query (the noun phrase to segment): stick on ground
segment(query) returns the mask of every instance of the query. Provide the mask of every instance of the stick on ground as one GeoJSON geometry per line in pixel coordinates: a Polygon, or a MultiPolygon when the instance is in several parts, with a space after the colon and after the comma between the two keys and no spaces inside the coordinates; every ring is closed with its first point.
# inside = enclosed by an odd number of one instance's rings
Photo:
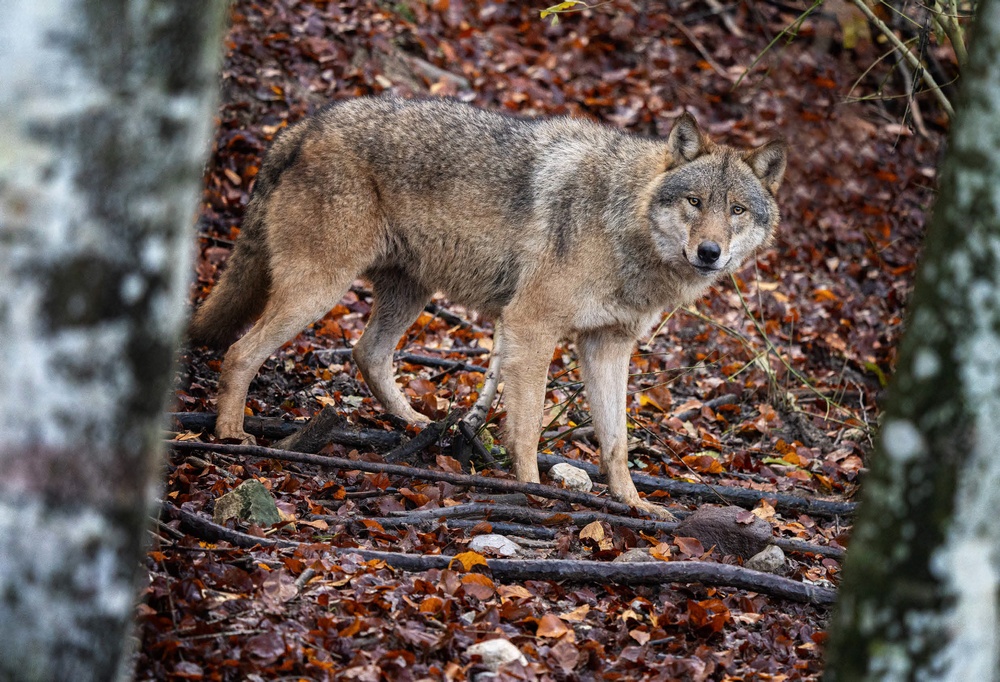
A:
{"type": "MultiPolygon", "coordinates": [[[[793,601],[830,606],[837,596],[834,590],[810,585],[785,578],[732,565],[690,561],[634,563],[623,563],[569,560],[530,560],[488,559],[487,564],[494,579],[505,582],[519,582],[527,580],[552,580],[601,584],[616,583],[626,585],[700,582],[704,584],[727,586],[750,590],[793,601]]],[[[265,546],[278,547],[296,547],[302,543],[258,537],[223,527],[198,514],[164,504],[164,512],[181,520],[182,524],[203,539],[214,541],[224,540],[241,547],[265,546]]],[[[454,557],[446,555],[419,555],[330,546],[330,551],[339,554],[358,554],[367,560],[379,560],[400,570],[417,571],[449,568],[454,557]]]]}

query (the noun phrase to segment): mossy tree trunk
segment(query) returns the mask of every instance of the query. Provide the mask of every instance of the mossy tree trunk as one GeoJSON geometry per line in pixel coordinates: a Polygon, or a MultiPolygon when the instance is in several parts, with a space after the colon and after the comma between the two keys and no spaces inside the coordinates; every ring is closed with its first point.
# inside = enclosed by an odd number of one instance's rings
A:
{"type": "Polygon", "coordinates": [[[831,626],[826,681],[884,680],[986,681],[1000,679],[1000,68],[1000,0],[981,1],[968,67],[963,73],[962,92],[941,179],[941,187],[911,303],[908,323],[872,468],[864,482],[863,501],[847,559],[841,591],[831,626]]]}
{"type": "Polygon", "coordinates": [[[127,673],[127,649],[148,515],[159,485],[159,429],[170,382],[174,348],[185,317],[191,224],[210,133],[225,4],[220,0],[33,0],[5,3],[0,28],[0,300],[0,680],[113,680],[127,673]]]}

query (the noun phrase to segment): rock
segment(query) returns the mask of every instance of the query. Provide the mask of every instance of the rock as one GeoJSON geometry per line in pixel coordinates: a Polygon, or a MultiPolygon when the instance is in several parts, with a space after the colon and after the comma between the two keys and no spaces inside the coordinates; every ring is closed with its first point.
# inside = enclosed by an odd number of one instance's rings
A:
{"type": "Polygon", "coordinates": [[[707,551],[714,545],[720,554],[736,555],[747,559],[762,551],[772,540],[772,530],[770,524],[739,507],[733,506],[702,506],[678,525],[673,535],[680,537],[693,537],[699,540],[707,551]]]}
{"type": "Polygon", "coordinates": [[[269,526],[281,521],[273,496],[256,478],[245,481],[230,492],[218,498],[215,503],[213,515],[213,521],[218,524],[224,524],[227,519],[238,518],[260,526],[269,526]]]}
{"type": "Polygon", "coordinates": [[[613,563],[638,562],[654,562],[658,560],[650,554],[648,549],[638,548],[631,548],[613,559],[613,563]]]}
{"type": "Polygon", "coordinates": [[[468,549],[481,554],[486,553],[492,553],[500,556],[509,557],[517,555],[521,550],[521,546],[503,535],[495,534],[485,534],[474,537],[468,545],[468,549]]]}
{"type": "Polygon", "coordinates": [[[558,463],[550,468],[548,474],[551,479],[558,483],[563,483],[567,489],[584,492],[589,492],[593,489],[593,484],[591,479],[587,472],[580,468],[566,463],[558,463]]]}
{"type": "Polygon", "coordinates": [[[749,569],[776,574],[782,574],[786,572],[786,563],[785,556],[781,548],[775,545],[768,545],[765,549],[745,561],[744,566],[749,569]]]}
{"type": "Polygon", "coordinates": [[[503,665],[517,660],[523,665],[527,665],[527,660],[517,647],[505,639],[493,639],[474,644],[466,649],[466,654],[470,656],[477,655],[481,657],[482,665],[492,671],[496,671],[503,665]]]}

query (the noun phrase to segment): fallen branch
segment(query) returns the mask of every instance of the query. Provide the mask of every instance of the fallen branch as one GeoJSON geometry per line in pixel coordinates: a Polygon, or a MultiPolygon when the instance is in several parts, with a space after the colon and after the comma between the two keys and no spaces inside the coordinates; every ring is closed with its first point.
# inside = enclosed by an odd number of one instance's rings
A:
{"type": "Polygon", "coordinates": [[[470,428],[473,433],[477,433],[484,424],[497,392],[500,378],[500,370],[502,354],[502,338],[498,323],[494,336],[494,348],[489,358],[489,363],[485,375],[483,387],[476,401],[463,420],[470,428]]]}
{"type": "Polygon", "coordinates": [[[372,431],[368,434],[353,425],[333,407],[327,406],[314,416],[299,430],[274,444],[275,448],[301,452],[316,453],[330,443],[348,444],[353,447],[360,447],[354,443],[344,443],[344,440],[354,440],[358,443],[363,443],[377,449],[376,445],[384,445],[394,440],[398,443],[398,434],[391,432],[372,431]],[[395,438],[384,438],[391,433],[395,438]]]}
{"type": "Polygon", "coordinates": [[[496,463],[491,453],[480,440],[471,426],[465,421],[458,422],[458,428],[461,434],[476,454],[484,467],[496,467],[496,463]]]}
{"type": "MultiPolygon", "coordinates": [[[[673,533],[679,523],[619,516],[600,512],[551,512],[518,506],[481,503],[470,503],[435,509],[394,513],[391,517],[374,519],[386,527],[400,527],[408,524],[423,525],[444,519],[452,526],[457,518],[477,517],[493,523],[494,519],[549,526],[568,521],[577,527],[583,527],[595,521],[603,521],[613,525],[647,533],[660,532],[673,533]]],[[[771,543],[788,552],[815,554],[840,560],[846,555],[843,548],[819,545],[797,539],[774,537],[771,543]]],[[[683,512],[678,512],[676,516],[684,516],[683,512]]]]}
{"type": "MultiPolygon", "coordinates": [[[[558,532],[552,529],[535,527],[519,523],[513,523],[501,521],[470,519],[442,519],[424,518],[410,519],[406,517],[378,517],[365,519],[379,523],[383,528],[392,529],[414,527],[428,528],[444,522],[449,528],[462,529],[470,529],[486,522],[492,528],[489,532],[507,535],[516,535],[535,539],[552,540],[558,536],[558,532]]],[[[347,518],[323,515],[314,515],[315,518],[331,522],[343,523],[347,518]]]]}
{"type": "MultiPolygon", "coordinates": [[[[362,428],[354,426],[340,428],[331,426],[324,433],[327,441],[351,447],[383,451],[399,446],[403,436],[397,432],[362,428]]],[[[244,420],[244,428],[249,433],[262,436],[271,440],[286,438],[302,430],[307,423],[288,422],[277,418],[267,418],[247,416],[244,420]]],[[[183,430],[206,432],[210,433],[215,429],[216,415],[212,413],[189,412],[167,413],[183,430]]]]}
{"type": "Polygon", "coordinates": [[[216,443],[204,443],[192,441],[166,441],[176,451],[205,451],[240,456],[246,456],[310,464],[343,471],[359,471],[403,476],[414,479],[446,482],[455,485],[504,492],[519,492],[535,496],[589,506],[620,514],[629,514],[634,510],[626,504],[586,493],[568,490],[540,484],[439,471],[401,465],[351,460],[343,458],[302,453],[251,445],[235,445],[216,443]]]}
{"type": "MultiPolygon", "coordinates": [[[[623,563],[570,560],[528,560],[488,559],[487,564],[495,581],[516,582],[531,580],[549,580],[603,584],[614,583],[631,586],[639,584],[660,585],[673,582],[699,583],[740,588],[794,601],[819,605],[831,605],[837,596],[834,590],[805,584],[782,577],[750,570],[739,566],[694,561],[623,563]]],[[[256,546],[289,548],[300,546],[298,542],[257,537],[221,526],[198,514],[164,504],[164,512],[181,520],[182,524],[207,541],[223,540],[240,547],[248,548],[256,546]]],[[[356,554],[367,560],[376,560],[398,569],[410,571],[422,571],[448,568],[455,557],[447,555],[418,555],[329,546],[330,552],[341,555],[356,554]]]]}
{"type": "MultiPolygon", "coordinates": [[[[751,508],[757,505],[763,499],[776,500],[776,509],[824,517],[845,516],[852,516],[856,507],[856,503],[810,499],[783,493],[760,491],[726,486],[688,483],[665,478],[633,473],[632,478],[638,490],[649,493],[659,491],[664,491],[675,497],[692,497],[700,500],[717,502],[721,499],[730,504],[751,508]]],[[[538,458],[540,470],[546,471],[555,464],[564,462],[583,469],[596,481],[603,482],[604,478],[597,466],[589,463],[557,456],[539,454],[538,458]]]]}
{"type": "Polygon", "coordinates": [[[684,421],[691,419],[699,415],[703,407],[708,407],[714,410],[721,406],[735,404],[738,399],[736,395],[732,394],[724,394],[703,403],[702,407],[686,410],[672,416],[684,421]]]}
{"type": "Polygon", "coordinates": [[[428,424],[419,434],[407,442],[387,453],[384,457],[387,462],[409,461],[413,456],[436,443],[441,437],[461,416],[461,412],[452,411],[442,420],[428,424]]]}

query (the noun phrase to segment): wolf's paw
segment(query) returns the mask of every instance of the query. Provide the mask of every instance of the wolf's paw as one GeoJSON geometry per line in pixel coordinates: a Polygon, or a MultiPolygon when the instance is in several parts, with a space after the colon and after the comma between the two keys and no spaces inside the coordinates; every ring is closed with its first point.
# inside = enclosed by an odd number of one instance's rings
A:
{"type": "Polygon", "coordinates": [[[403,414],[399,415],[409,423],[417,426],[424,427],[433,422],[430,418],[411,408],[403,414]]]}
{"type": "Polygon", "coordinates": [[[227,440],[236,441],[242,445],[256,445],[255,437],[243,431],[216,431],[216,437],[221,440],[227,440]]]}

